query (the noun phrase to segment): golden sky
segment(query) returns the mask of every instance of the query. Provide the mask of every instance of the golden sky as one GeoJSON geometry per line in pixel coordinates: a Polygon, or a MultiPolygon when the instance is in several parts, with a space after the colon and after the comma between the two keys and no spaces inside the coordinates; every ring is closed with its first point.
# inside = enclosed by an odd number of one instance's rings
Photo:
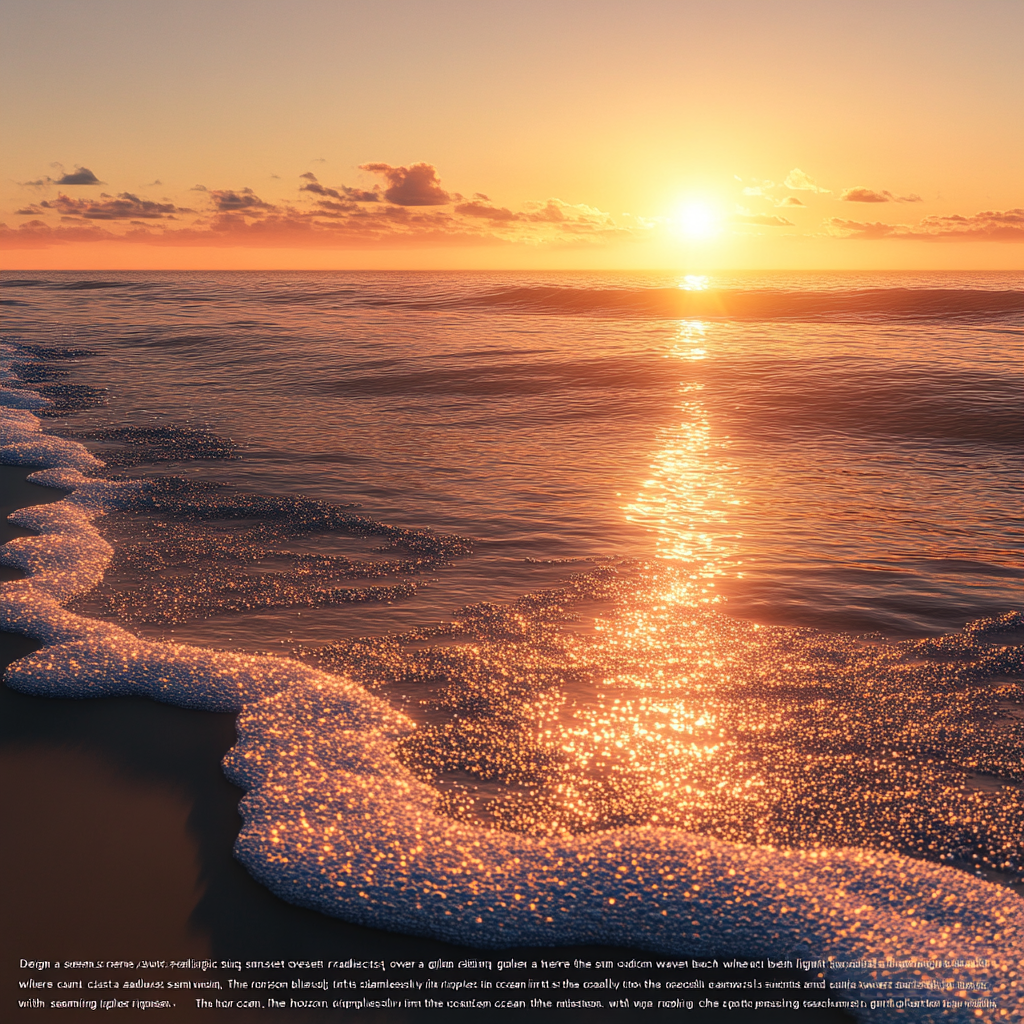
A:
{"type": "Polygon", "coordinates": [[[1015,269],[1024,266],[1024,4],[1017,0],[714,0],[479,3],[424,0],[6,0],[0,10],[0,128],[4,142],[0,180],[0,266],[7,268],[318,268],[1015,269]]]}

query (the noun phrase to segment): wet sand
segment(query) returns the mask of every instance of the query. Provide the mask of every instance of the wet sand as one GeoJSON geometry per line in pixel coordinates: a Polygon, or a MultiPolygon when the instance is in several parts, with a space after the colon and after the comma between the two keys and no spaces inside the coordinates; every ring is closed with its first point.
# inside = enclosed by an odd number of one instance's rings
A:
{"type": "MultiPolygon", "coordinates": [[[[0,760],[6,784],[0,788],[0,812],[9,838],[0,848],[3,889],[2,906],[0,1004],[13,1008],[21,958],[55,960],[227,959],[300,960],[462,960],[481,952],[348,924],[283,902],[255,882],[231,854],[240,823],[236,807],[243,793],[224,778],[219,761],[234,742],[234,715],[188,710],[135,698],[64,700],[23,695],[4,686],[0,688],[0,760]]],[[[344,1011],[234,1009],[229,1015],[232,1020],[318,1021],[322,1019],[397,1022],[452,1018],[451,1013],[404,1009],[344,1011]]],[[[5,522],[12,509],[62,498],[62,493],[25,483],[28,468],[1,466],[0,543],[29,533],[5,522]]],[[[650,1019],[650,1011],[637,1010],[502,1010],[502,1019],[561,1022],[650,1019]]],[[[637,957],[637,952],[594,947],[485,953],[487,959],[621,959],[637,957]]],[[[22,637],[0,632],[0,660],[3,666],[40,646],[22,637]]],[[[708,1021],[784,1021],[792,1011],[710,1012],[708,1021]]],[[[209,1016],[190,1000],[156,1019],[175,1021],[209,1016]]],[[[840,1012],[802,1010],[800,1015],[807,1023],[850,1020],[840,1012]]],[[[33,1020],[68,1019],[65,1010],[24,1010],[33,1020]]],[[[154,1011],[119,1010],[117,1019],[152,1018],[154,1011]]],[[[476,1020],[486,1011],[466,1011],[455,1019],[476,1020]]],[[[59,976],[54,972],[35,972],[40,979],[59,976]]],[[[5,568],[4,580],[20,575],[5,568]]],[[[687,1018],[706,1019],[695,1009],[687,1018]]]]}

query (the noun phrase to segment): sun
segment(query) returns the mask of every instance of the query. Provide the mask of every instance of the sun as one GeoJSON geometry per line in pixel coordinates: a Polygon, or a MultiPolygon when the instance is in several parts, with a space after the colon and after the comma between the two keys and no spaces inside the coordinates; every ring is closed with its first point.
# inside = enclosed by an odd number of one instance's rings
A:
{"type": "Polygon", "coordinates": [[[704,200],[691,200],[678,205],[670,219],[670,223],[676,232],[691,240],[701,240],[713,238],[721,230],[721,217],[713,205],[704,200]]]}

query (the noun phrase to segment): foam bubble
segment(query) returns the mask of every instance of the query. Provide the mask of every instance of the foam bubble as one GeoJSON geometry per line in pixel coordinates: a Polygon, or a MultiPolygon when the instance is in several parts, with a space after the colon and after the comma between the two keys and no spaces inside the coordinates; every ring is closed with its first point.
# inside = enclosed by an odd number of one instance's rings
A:
{"type": "Polygon", "coordinates": [[[30,412],[48,407],[52,403],[32,392],[23,392],[0,387],[0,460],[9,465],[26,465],[74,468],[82,470],[96,470],[104,464],[78,442],[42,433],[39,419],[30,412]]]}

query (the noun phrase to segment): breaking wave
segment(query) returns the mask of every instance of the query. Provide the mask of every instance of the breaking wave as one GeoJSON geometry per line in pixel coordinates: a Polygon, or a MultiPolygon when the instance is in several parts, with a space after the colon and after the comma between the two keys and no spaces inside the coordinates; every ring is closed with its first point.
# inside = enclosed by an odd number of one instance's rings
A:
{"type": "Polygon", "coordinates": [[[1017,290],[886,288],[810,291],[759,289],[728,289],[689,290],[678,288],[579,288],[546,286],[501,288],[485,292],[431,300],[375,300],[380,305],[397,304],[416,309],[455,308],[538,314],[669,319],[788,320],[832,320],[862,322],[936,320],[1005,321],[1024,314],[1024,292],[1017,290]]]}

